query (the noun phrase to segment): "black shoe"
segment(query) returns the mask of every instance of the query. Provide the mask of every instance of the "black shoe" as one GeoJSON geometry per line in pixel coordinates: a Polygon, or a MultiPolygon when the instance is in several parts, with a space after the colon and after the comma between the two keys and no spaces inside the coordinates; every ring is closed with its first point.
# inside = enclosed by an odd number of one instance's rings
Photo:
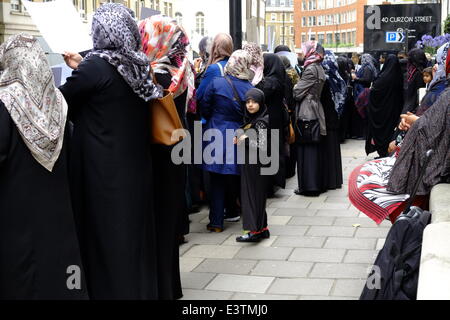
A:
{"type": "Polygon", "coordinates": [[[321,193],[320,191],[312,191],[314,192],[308,191],[301,191],[298,189],[297,189],[293,192],[297,195],[300,195],[308,197],[319,197],[321,193]]]}
{"type": "Polygon", "coordinates": [[[248,233],[242,236],[237,237],[236,240],[238,242],[258,242],[263,239],[262,238],[261,233],[258,234],[248,233]]]}
{"type": "Polygon", "coordinates": [[[270,238],[270,233],[268,229],[264,230],[261,234],[263,239],[266,239],[270,238]]]}

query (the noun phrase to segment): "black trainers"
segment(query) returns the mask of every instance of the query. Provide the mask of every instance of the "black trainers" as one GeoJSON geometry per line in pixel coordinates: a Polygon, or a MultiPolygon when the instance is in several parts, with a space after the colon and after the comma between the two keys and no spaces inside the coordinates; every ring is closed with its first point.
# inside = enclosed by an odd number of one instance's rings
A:
{"type": "Polygon", "coordinates": [[[242,236],[237,237],[236,240],[238,242],[258,242],[263,239],[262,237],[262,233],[255,234],[251,233],[248,233],[242,236]]]}

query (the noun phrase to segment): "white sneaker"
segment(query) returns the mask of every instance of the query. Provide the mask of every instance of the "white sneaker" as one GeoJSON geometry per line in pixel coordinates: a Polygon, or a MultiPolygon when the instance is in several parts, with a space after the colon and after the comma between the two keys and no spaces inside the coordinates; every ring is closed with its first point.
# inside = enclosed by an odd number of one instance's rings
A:
{"type": "Polygon", "coordinates": [[[240,216],[237,216],[233,217],[224,218],[224,221],[231,222],[238,222],[240,220],[240,216]]]}

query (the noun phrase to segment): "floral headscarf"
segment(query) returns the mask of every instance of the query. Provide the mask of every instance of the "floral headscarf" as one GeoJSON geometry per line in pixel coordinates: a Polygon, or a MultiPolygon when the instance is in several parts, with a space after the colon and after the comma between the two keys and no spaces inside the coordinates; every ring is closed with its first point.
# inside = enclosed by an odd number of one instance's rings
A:
{"type": "Polygon", "coordinates": [[[232,76],[242,80],[250,80],[254,77],[254,73],[250,69],[252,62],[252,58],[248,52],[243,50],[237,50],[232,54],[227,63],[225,67],[225,73],[232,76]]]}
{"type": "Polygon", "coordinates": [[[302,44],[302,50],[305,55],[304,66],[305,68],[309,65],[313,63],[319,63],[323,60],[324,56],[324,51],[323,53],[322,47],[315,41],[311,40],[306,42],[302,44]]]}
{"type": "Polygon", "coordinates": [[[55,87],[53,75],[44,53],[38,42],[34,37],[22,33],[11,37],[0,46],[0,99],[4,104],[27,147],[36,161],[49,171],[52,171],[55,164],[59,157],[63,144],[67,112],[67,104],[61,92],[55,87]]]}
{"type": "Polygon", "coordinates": [[[433,77],[433,79],[430,84],[429,87],[430,87],[435,83],[444,79],[446,79],[446,60],[449,49],[450,43],[447,43],[443,45],[437,50],[436,60],[437,64],[437,70],[433,77]]]}
{"type": "Polygon", "coordinates": [[[143,51],[150,61],[151,66],[155,73],[170,74],[172,78],[170,86],[168,90],[173,93],[175,98],[181,95],[188,89],[187,104],[194,95],[195,85],[195,78],[192,66],[188,58],[188,54],[187,47],[189,43],[188,37],[183,29],[169,18],[161,15],[156,15],[139,22],[139,30],[142,38],[143,46],[143,51]]]}
{"type": "Polygon", "coordinates": [[[251,70],[253,71],[255,75],[252,81],[252,85],[256,85],[261,81],[263,77],[264,67],[264,63],[263,54],[261,49],[257,44],[253,43],[248,43],[243,46],[243,50],[248,52],[251,56],[252,60],[251,70]]]}
{"type": "Polygon", "coordinates": [[[328,82],[330,86],[331,93],[333,101],[335,105],[335,109],[339,116],[341,116],[343,112],[347,94],[347,87],[346,83],[343,79],[339,73],[339,69],[337,61],[335,56],[333,52],[326,50],[324,59],[322,63],[326,76],[328,82]]]}
{"type": "Polygon", "coordinates": [[[147,57],[140,51],[141,45],[141,41],[136,23],[133,17],[133,12],[122,4],[110,3],[105,3],[94,13],[92,25],[93,50],[85,58],[93,55],[98,56],[114,66],[137,95],[146,101],[162,96],[162,90],[152,82],[150,71],[150,65],[147,57]]]}
{"type": "Polygon", "coordinates": [[[224,33],[218,33],[214,38],[212,46],[210,58],[209,65],[214,64],[225,59],[230,57],[232,55],[234,48],[233,41],[232,37],[228,34],[224,33]]]}

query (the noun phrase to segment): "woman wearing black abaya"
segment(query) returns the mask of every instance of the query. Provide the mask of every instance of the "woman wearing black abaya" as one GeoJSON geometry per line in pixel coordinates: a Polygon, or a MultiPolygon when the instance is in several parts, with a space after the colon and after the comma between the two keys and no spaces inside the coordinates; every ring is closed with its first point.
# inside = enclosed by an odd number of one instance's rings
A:
{"type": "Polygon", "coordinates": [[[422,73],[423,69],[427,67],[428,63],[425,53],[423,49],[417,48],[413,48],[408,54],[407,70],[406,77],[404,97],[404,104],[403,108],[402,113],[405,114],[409,112],[415,113],[418,107],[419,103],[418,92],[419,88],[424,88],[425,86],[422,73]]]}
{"type": "Polygon", "coordinates": [[[326,77],[321,63],[324,57],[324,50],[322,46],[314,41],[309,41],[302,45],[302,49],[305,54],[305,69],[299,82],[294,88],[294,98],[297,102],[296,111],[296,122],[316,120],[319,124],[320,128],[320,133],[319,142],[306,142],[298,143],[297,154],[297,162],[298,189],[294,192],[299,195],[312,196],[317,196],[326,191],[324,165],[326,155],[323,152],[324,146],[323,146],[327,132],[325,116],[321,101],[321,96],[326,77]]]}
{"type": "Polygon", "coordinates": [[[347,85],[338,72],[338,64],[335,56],[333,52],[326,50],[322,65],[326,75],[326,79],[321,97],[321,102],[324,110],[326,125],[326,129],[327,133],[324,140],[324,159],[327,159],[324,163],[324,171],[325,187],[330,190],[341,188],[343,181],[341,152],[339,138],[339,120],[344,111],[347,95],[347,85]]]}
{"type": "Polygon", "coordinates": [[[68,178],[66,136],[66,128],[67,104],[59,90],[54,87],[53,76],[43,51],[35,38],[23,34],[10,37],[0,48],[0,299],[14,300],[71,299],[87,299],[87,293],[71,204],[68,178]],[[68,278],[72,275],[67,273],[69,266],[79,267],[80,288],[72,290],[67,286],[68,278]]]}
{"type": "Polygon", "coordinates": [[[97,10],[93,17],[92,28],[94,50],[80,62],[80,56],[66,54],[66,63],[76,69],[61,90],[69,105],[69,113],[74,124],[71,146],[71,168],[73,203],[78,222],[83,262],[85,266],[89,294],[92,299],[158,299],[155,229],[152,196],[153,192],[151,164],[149,114],[148,101],[163,94],[151,81],[149,60],[140,50],[141,42],[138,28],[129,9],[120,4],[106,3],[97,10]]]}
{"type": "MultiPolygon", "coordinates": [[[[279,130],[279,169],[273,179],[272,188],[270,185],[268,190],[270,196],[273,190],[273,186],[277,186],[284,188],[286,183],[285,166],[285,161],[286,151],[284,130],[285,128],[285,121],[283,100],[286,96],[287,92],[286,87],[286,82],[289,81],[283,64],[281,60],[277,55],[268,53],[269,54],[264,54],[264,79],[257,87],[264,92],[266,104],[268,109],[270,129],[275,129],[279,130]]],[[[275,150],[271,150],[272,152],[276,152],[275,150]]]]}
{"type": "Polygon", "coordinates": [[[400,64],[398,59],[395,55],[389,54],[386,59],[382,70],[379,76],[374,82],[369,95],[369,104],[367,110],[368,124],[368,133],[366,143],[366,153],[368,154],[377,151],[380,157],[386,157],[388,154],[388,147],[395,129],[398,123],[403,103],[403,95],[402,88],[403,84],[400,64]]]}
{"type": "MultiPolygon", "coordinates": [[[[355,102],[356,102],[361,93],[367,88],[370,88],[372,83],[378,75],[377,69],[375,65],[375,59],[369,54],[363,54],[361,57],[361,66],[356,72],[352,74],[352,79],[354,82],[354,95],[353,95],[355,102]]],[[[367,119],[362,117],[360,113],[357,110],[355,104],[352,105],[355,106],[352,111],[351,120],[351,136],[358,139],[362,139],[366,138],[367,132],[367,119]]]]}
{"type": "MultiPolygon", "coordinates": [[[[184,164],[175,165],[170,157],[174,146],[152,145],[154,182],[157,187],[154,191],[155,200],[157,246],[158,254],[158,278],[159,298],[172,300],[182,297],[179,263],[179,237],[183,234],[187,234],[189,230],[189,222],[187,213],[185,192],[187,168],[184,164]]],[[[166,89],[173,93],[178,114],[185,128],[187,104],[193,97],[194,85],[194,76],[186,48],[189,44],[189,40],[183,30],[169,18],[157,15],[144,20],[139,23],[140,32],[143,42],[143,51],[149,59],[157,81],[166,89]]]]}

